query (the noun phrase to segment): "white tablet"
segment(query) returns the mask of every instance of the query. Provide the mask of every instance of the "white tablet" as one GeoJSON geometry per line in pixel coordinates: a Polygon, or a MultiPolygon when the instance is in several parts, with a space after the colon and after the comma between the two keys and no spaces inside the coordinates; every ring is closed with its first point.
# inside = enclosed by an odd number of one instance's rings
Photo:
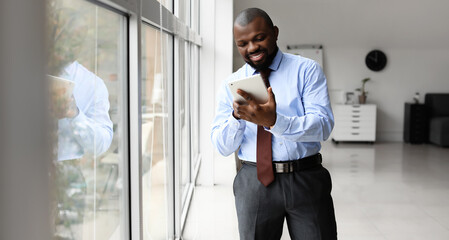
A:
{"type": "Polygon", "coordinates": [[[51,87],[51,90],[53,94],[57,94],[58,97],[71,98],[75,84],[74,82],[64,78],[48,75],[47,74],[47,78],[51,87]]]}
{"type": "Polygon", "coordinates": [[[241,101],[246,102],[246,101],[242,96],[237,93],[237,90],[240,89],[244,91],[253,95],[258,103],[264,103],[268,101],[268,93],[264,81],[260,75],[261,74],[257,74],[249,77],[232,81],[228,83],[228,85],[231,91],[234,98],[234,101],[241,101]]]}

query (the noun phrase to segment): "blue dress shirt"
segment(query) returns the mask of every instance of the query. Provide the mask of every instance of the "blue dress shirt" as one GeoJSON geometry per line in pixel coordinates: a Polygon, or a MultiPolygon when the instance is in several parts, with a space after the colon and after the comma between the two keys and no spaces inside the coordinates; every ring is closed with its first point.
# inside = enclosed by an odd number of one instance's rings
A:
{"type": "MultiPolygon", "coordinates": [[[[270,85],[275,96],[277,117],[273,128],[264,130],[272,132],[272,153],[273,161],[284,161],[300,159],[318,153],[321,148],[320,142],[328,138],[334,125],[334,119],[329,99],[326,79],[320,66],[315,61],[299,56],[283,53],[279,49],[273,61],[269,67],[272,71],[269,78],[270,85]]],[[[233,118],[233,98],[227,83],[231,81],[257,74],[256,70],[247,63],[222,83],[217,98],[218,105],[216,109],[216,115],[212,127],[211,140],[222,156],[227,156],[234,152],[240,147],[238,155],[241,160],[256,162],[257,124],[233,118]]]]}
{"type": "Polygon", "coordinates": [[[105,152],[110,146],[113,136],[113,124],[109,116],[109,106],[108,91],[102,79],[98,77],[76,61],[65,68],[61,77],[75,82],[73,93],[80,114],[73,118],[64,118],[58,120],[58,161],[81,158],[86,155],[93,156],[97,156],[105,152]]]}

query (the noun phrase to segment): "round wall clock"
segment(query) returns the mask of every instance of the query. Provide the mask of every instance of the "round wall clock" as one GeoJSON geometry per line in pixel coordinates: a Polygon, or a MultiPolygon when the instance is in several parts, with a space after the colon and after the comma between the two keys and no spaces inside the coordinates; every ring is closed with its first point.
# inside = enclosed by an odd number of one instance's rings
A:
{"type": "Polygon", "coordinates": [[[371,70],[374,71],[381,71],[385,67],[387,62],[387,58],[385,54],[382,51],[378,50],[371,50],[367,55],[365,59],[366,66],[371,70]]]}

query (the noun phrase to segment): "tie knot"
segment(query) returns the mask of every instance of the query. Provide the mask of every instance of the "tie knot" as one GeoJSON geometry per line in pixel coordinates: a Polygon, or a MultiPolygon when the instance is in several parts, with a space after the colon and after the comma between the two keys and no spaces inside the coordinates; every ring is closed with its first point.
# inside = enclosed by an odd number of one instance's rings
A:
{"type": "Polygon", "coordinates": [[[262,69],[259,71],[261,75],[261,76],[264,80],[268,80],[268,78],[272,70],[269,68],[266,68],[262,69]]]}
{"type": "Polygon", "coordinates": [[[267,88],[270,86],[269,80],[268,79],[270,74],[272,70],[269,68],[266,68],[259,70],[259,72],[261,76],[264,81],[267,88]]]}

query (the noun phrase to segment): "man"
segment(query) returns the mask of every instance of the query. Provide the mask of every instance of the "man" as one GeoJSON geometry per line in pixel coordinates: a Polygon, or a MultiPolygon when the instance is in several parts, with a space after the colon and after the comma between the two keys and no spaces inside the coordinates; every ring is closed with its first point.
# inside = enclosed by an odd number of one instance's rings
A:
{"type": "Polygon", "coordinates": [[[58,121],[58,161],[78,159],[82,157],[96,157],[107,151],[111,143],[113,136],[113,124],[108,113],[110,105],[108,97],[109,95],[103,80],[87,69],[76,60],[62,70],[61,77],[68,80],[73,81],[75,85],[72,98],[66,99],[55,97],[51,104],[58,107],[52,107],[53,112],[58,121]]]}
{"type": "Polygon", "coordinates": [[[331,179],[328,171],[321,166],[320,143],[328,138],[333,127],[334,123],[327,90],[326,79],[319,65],[310,59],[283,53],[279,50],[276,43],[279,31],[270,18],[263,10],[255,8],[243,10],[236,18],[234,24],[234,39],[240,54],[247,64],[231,75],[222,85],[218,97],[218,105],[211,136],[213,143],[222,155],[229,155],[240,147],[238,155],[243,164],[234,181],[234,193],[238,219],[240,239],[244,240],[255,239],[280,239],[282,233],[284,217],[287,221],[291,239],[314,240],[321,239],[325,240],[337,239],[336,226],[331,191],[331,179]],[[230,81],[250,76],[260,73],[266,82],[269,98],[266,103],[257,103],[251,94],[241,90],[237,91],[247,102],[233,102],[232,94],[226,84],[230,81]]]}

